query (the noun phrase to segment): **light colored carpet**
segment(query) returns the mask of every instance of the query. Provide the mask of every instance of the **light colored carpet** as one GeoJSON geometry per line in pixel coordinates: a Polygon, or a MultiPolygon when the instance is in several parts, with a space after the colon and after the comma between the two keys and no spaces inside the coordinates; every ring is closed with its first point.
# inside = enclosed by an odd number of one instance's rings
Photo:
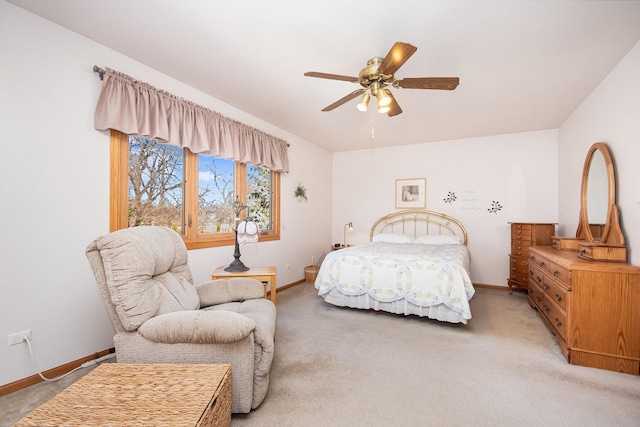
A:
{"type": "MultiPolygon", "coordinates": [[[[233,426],[561,426],[640,426],[640,377],[567,364],[553,337],[544,326],[535,311],[530,309],[523,294],[479,288],[471,302],[473,317],[468,325],[453,325],[426,319],[334,307],[324,302],[309,282],[279,293],[275,359],[272,367],[269,393],[261,406],[248,415],[233,415],[233,426]]],[[[40,384],[0,399],[0,425],[10,425],[21,416],[56,393],[52,384],[40,384]]]]}

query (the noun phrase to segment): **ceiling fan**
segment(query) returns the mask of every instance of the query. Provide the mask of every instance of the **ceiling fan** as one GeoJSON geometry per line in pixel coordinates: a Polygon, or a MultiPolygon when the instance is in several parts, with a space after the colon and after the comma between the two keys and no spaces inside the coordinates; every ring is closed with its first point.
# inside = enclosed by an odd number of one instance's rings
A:
{"type": "Polygon", "coordinates": [[[360,111],[366,111],[371,97],[376,97],[378,104],[378,111],[386,114],[390,117],[403,113],[388,87],[415,89],[455,90],[459,83],[459,77],[425,77],[396,79],[394,74],[415,52],[417,48],[409,43],[396,42],[384,58],[375,57],[369,60],[366,67],[361,70],[358,77],[331,74],[311,71],[304,74],[304,76],[346,81],[359,84],[363,87],[356,90],[321,110],[330,111],[361,95],[361,99],[357,106],[360,111]]]}

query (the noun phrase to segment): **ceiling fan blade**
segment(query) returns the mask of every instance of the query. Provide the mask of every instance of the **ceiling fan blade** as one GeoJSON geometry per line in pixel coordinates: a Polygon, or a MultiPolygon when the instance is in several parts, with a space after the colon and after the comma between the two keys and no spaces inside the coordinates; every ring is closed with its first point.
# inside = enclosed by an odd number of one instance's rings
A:
{"type": "Polygon", "coordinates": [[[414,54],[417,49],[416,47],[408,43],[396,42],[390,50],[378,68],[378,73],[385,75],[392,75],[414,54]]]}
{"type": "Polygon", "coordinates": [[[334,74],[323,73],[311,71],[304,73],[304,76],[320,78],[328,79],[337,80],[347,81],[356,83],[360,81],[358,77],[347,76],[334,74]]]}
{"type": "Polygon", "coordinates": [[[453,90],[459,85],[459,77],[426,77],[424,78],[405,78],[396,80],[397,86],[402,88],[419,89],[453,90]]]}
{"type": "Polygon", "coordinates": [[[364,93],[365,89],[358,89],[347,95],[335,102],[321,110],[322,112],[330,111],[355,98],[364,93]]]}
{"type": "Polygon", "coordinates": [[[388,96],[391,98],[390,109],[386,114],[390,117],[392,117],[402,113],[403,112],[396,100],[393,96],[389,90],[388,96]]]}

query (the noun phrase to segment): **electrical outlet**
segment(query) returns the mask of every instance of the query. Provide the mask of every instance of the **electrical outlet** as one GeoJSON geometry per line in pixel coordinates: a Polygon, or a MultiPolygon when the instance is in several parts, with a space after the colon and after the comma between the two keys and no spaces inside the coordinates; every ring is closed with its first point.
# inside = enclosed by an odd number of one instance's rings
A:
{"type": "Polygon", "coordinates": [[[291,268],[291,264],[286,264],[285,268],[286,270],[290,270],[291,268]]]}
{"type": "Polygon", "coordinates": [[[30,329],[26,329],[28,330],[25,330],[14,333],[8,335],[8,344],[9,346],[13,346],[24,342],[24,337],[28,337],[29,340],[33,339],[32,338],[32,330],[30,329]]]}

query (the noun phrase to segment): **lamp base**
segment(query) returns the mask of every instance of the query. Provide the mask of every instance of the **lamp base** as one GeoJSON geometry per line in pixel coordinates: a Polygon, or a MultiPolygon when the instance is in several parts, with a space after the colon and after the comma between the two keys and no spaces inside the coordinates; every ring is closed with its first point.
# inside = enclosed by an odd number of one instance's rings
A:
{"type": "Polygon", "coordinates": [[[242,272],[247,271],[250,269],[244,265],[239,259],[235,259],[231,264],[224,269],[225,271],[230,272],[242,272]]]}

